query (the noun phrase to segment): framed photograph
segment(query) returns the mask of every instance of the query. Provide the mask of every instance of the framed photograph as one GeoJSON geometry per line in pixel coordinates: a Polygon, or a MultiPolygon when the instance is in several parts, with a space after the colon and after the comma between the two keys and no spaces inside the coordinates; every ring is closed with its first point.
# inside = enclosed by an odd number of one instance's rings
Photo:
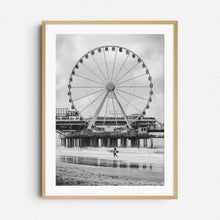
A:
{"type": "Polygon", "coordinates": [[[42,26],[42,163],[42,197],[46,199],[150,199],[178,199],[178,173],[177,138],[178,134],[177,117],[177,96],[177,75],[178,21],[43,21],[42,26]]]}

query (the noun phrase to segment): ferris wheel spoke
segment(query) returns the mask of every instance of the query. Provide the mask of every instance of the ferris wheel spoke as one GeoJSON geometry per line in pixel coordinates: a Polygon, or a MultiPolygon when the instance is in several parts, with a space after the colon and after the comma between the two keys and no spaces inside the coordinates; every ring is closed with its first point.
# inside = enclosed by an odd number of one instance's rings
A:
{"type": "Polygon", "coordinates": [[[113,80],[114,83],[117,79],[117,78],[119,75],[127,60],[130,54],[130,52],[125,59],[119,70],[113,80]]]}
{"type": "Polygon", "coordinates": [[[108,80],[105,76],[105,75],[101,69],[99,65],[94,57],[95,56],[92,56],[94,62],[95,62],[97,68],[98,66],[98,68],[100,72],[103,76],[107,83],[108,80]]]}
{"type": "Polygon", "coordinates": [[[110,82],[110,78],[108,70],[107,62],[106,58],[105,49],[103,47],[103,51],[105,62],[105,63],[107,74],[109,80],[110,82]]]}
{"type": "Polygon", "coordinates": [[[127,117],[123,108],[117,97],[115,92],[113,90],[113,94],[118,105],[125,119],[127,124],[129,127],[130,129],[131,127],[128,121],[127,117]]]}
{"type": "Polygon", "coordinates": [[[116,125],[118,125],[117,118],[116,114],[115,107],[113,99],[113,96],[112,99],[112,104],[115,117],[116,123],[116,125]]]}
{"type": "Polygon", "coordinates": [[[148,100],[140,96],[138,96],[134,94],[128,92],[118,89],[116,89],[116,90],[129,95],[132,96],[136,97],[137,98],[147,101],[148,101],[148,100]]]}
{"type": "Polygon", "coordinates": [[[117,86],[117,88],[148,88],[149,86],[148,85],[144,86],[135,86],[132,85],[128,86],[117,86]]]}
{"type": "Polygon", "coordinates": [[[102,86],[71,86],[72,89],[85,88],[105,88],[102,86]]]}
{"type": "Polygon", "coordinates": [[[86,77],[75,74],[74,76],[76,76],[80,78],[86,79],[90,81],[94,82],[101,85],[105,85],[104,84],[91,79],[86,77]]]}
{"type": "MultiPolygon", "coordinates": [[[[124,83],[135,79],[143,76],[146,75],[145,72],[144,74],[137,76],[131,78],[124,81],[118,83],[117,85],[120,85],[124,83]]],[[[149,87],[148,85],[147,87],[149,87]]]]}
{"type": "Polygon", "coordinates": [[[91,102],[85,107],[80,111],[80,114],[83,112],[96,101],[105,93],[105,91],[103,92],[99,95],[91,102]]]}
{"type": "Polygon", "coordinates": [[[106,106],[105,110],[104,123],[103,125],[105,125],[106,117],[107,110],[109,99],[109,94],[108,94],[106,106]]]}
{"type": "Polygon", "coordinates": [[[118,95],[123,99],[129,104],[136,110],[141,114],[142,112],[128,100],[124,97],[118,93],[116,91],[117,96],[118,95]]]}
{"type": "Polygon", "coordinates": [[[78,98],[72,101],[75,102],[84,98],[92,95],[100,92],[104,90],[105,89],[101,89],[97,91],[96,91],[84,96],[78,98]]]}
{"type": "Polygon", "coordinates": [[[87,65],[83,64],[84,67],[92,73],[99,79],[100,79],[102,83],[106,83],[103,81],[104,80],[100,78],[94,71],[90,69],[87,65]]]}
{"type": "Polygon", "coordinates": [[[123,78],[134,69],[136,68],[139,63],[136,64],[130,69],[125,73],[116,81],[114,82],[117,83],[118,82],[123,78]]]}
{"type": "Polygon", "coordinates": [[[112,80],[114,75],[115,67],[116,60],[117,54],[118,49],[116,47],[116,50],[114,60],[113,68],[111,76],[111,82],[112,80]]]}

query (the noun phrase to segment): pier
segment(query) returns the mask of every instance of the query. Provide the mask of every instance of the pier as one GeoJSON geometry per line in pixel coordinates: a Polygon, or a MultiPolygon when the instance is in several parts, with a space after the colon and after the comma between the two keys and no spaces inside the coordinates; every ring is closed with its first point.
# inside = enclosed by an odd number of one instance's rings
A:
{"type": "MultiPolygon", "coordinates": [[[[79,147],[138,147],[136,148],[143,147],[154,148],[153,138],[164,138],[164,129],[163,125],[158,122],[155,118],[151,117],[144,117],[137,120],[133,123],[131,128],[122,128],[121,125],[125,125],[126,121],[121,118],[113,118],[115,117],[105,119],[105,121],[101,117],[97,119],[96,123],[97,129],[88,129],[87,127],[90,119],[83,120],[65,116],[66,117],[61,117],[58,113],[56,123],[56,130],[60,135],[61,145],[68,148],[79,147]],[[106,131],[105,128],[108,127],[113,127],[112,131],[106,131]],[[120,126],[116,126],[116,125],[120,124],[120,126]]],[[[131,121],[133,119],[130,115],[131,121]]]]}

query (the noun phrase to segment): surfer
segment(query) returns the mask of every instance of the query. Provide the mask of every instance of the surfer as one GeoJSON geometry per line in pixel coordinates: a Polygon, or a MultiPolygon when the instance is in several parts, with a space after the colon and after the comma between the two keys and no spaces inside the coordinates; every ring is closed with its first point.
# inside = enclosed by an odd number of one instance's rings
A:
{"type": "Polygon", "coordinates": [[[117,147],[114,147],[113,154],[114,157],[118,157],[117,153],[120,152],[115,148],[117,147]]]}

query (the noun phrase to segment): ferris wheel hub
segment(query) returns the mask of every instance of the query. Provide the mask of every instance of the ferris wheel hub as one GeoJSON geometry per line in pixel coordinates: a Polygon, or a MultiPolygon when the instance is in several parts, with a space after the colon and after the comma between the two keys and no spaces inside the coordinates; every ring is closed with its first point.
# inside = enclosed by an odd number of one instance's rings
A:
{"type": "Polygon", "coordinates": [[[111,82],[110,82],[106,84],[106,90],[110,92],[114,91],[115,89],[115,85],[111,82]]]}

